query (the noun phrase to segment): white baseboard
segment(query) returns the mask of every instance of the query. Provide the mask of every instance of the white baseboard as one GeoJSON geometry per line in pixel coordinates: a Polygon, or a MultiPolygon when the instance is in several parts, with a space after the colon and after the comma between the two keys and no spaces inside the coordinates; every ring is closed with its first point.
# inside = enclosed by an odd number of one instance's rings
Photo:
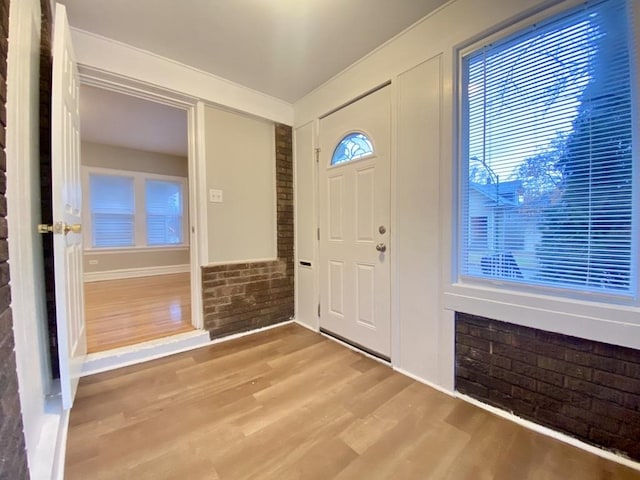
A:
{"type": "Polygon", "coordinates": [[[52,471],[52,480],[64,480],[64,471],[66,455],[67,438],[70,412],[69,410],[62,410],[57,438],[54,460],[52,471]]]}
{"type": "Polygon", "coordinates": [[[190,272],[190,265],[186,264],[187,265],[177,265],[161,266],[114,270],[94,272],[84,272],[84,282],[92,282],[108,280],[132,278],[152,276],[190,272]]]}
{"type": "Polygon", "coordinates": [[[312,331],[316,333],[320,333],[319,328],[315,328],[310,325],[299,320],[294,318],[293,321],[295,323],[300,326],[312,331]]]}
{"type": "Polygon", "coordinates": [[[393,367],[394,371],[395,371],[425,385],[449,396],[456,397],[456,392],[447,389],[439,385],[418,376],[407,371],[397,367],[393,367]]]}
{"type": "Polygon", "coordinates": [[[459,392],[455,392],[456,397],[479,408],[511,421],[533,431],[555,439],[567,444],[571,445],[603,458],[623,465],[636,470],[640,471],[640,463],[587,443],[565,434],[517,416],[507,411],[491,406],[459,392]]]}
{"type": "Polygon", "coordinates": [[[60,393],[46,396],[44,408],[42,426],[37,444],[33,452],[29,452],[29,475],[32,480],[63,480],[69,416],[69,410],[62,410],[60,393]]]}

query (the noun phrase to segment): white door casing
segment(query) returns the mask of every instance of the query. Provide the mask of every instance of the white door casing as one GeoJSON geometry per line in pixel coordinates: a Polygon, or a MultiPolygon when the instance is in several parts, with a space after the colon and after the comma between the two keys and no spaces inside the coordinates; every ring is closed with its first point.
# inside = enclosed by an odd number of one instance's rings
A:
{"type": "Polygon", "coordinates": [[[320,266],[320,328],[376,354],[389,358],[391,353],[390,302],[390,257],[392,253],[390,240],[390,87],[387,86],[321,119],[319,127],[319,212],[320,234],[319,250],[320,266]],[[342,138],[350,132],[362,132],[372,140],[374,154],[333,166],[331,160],[334,150],[342,138]],[[381,252],[376,247],[383,243],[386,251],[381,252]]]}
{"type": "Polygon", "coordinates": [[[72,407],[87,349],[84,310],[82,259],[82,234],[71,231],[67,232],[65,226],[80,225],[82,216],[82,205],[80,165],[79,75],[71,42],[71,35],[64,5],[57,4],[55,11],[52,90],[52,193],[53,218],[58,231],[54,233],[54,263],[56,312],[62,401],[64,410],[72,407]]]}

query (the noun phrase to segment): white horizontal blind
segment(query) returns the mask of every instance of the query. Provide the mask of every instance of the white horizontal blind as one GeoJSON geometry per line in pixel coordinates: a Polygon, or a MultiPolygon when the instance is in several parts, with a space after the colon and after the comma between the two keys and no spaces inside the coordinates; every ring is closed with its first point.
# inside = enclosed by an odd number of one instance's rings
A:
{"type": "Polygon", "coordinates": [[[90,205],[92,229],[92,247],[124,247],[134,245],[135,240],[134,213],[135,209],[134,198],[134,182],[132,177],[111,175],[91,174],[89,180],[90,205]]]}
{"type": "Polygon", "coordinates": [[[157,180],[146,180],[145,185],[147,245],[170,245],[181,244],[183,240],[182,224],[183,202],[182,183],[157,180]]]}
{"type": "Polygon", "coordinates": [[[460,264],[462,275],[581,290],[627,294],[635,291],[634,227],[633,182],[631,60],[635,54],[629,31],[629,3],[624,0],[606,0],[587,3],[579,9],[558,16],[496,43],[479,48],[462,58],[463,96],[462,115],[463,169],[467,177],[462,179],[460,264]]]}

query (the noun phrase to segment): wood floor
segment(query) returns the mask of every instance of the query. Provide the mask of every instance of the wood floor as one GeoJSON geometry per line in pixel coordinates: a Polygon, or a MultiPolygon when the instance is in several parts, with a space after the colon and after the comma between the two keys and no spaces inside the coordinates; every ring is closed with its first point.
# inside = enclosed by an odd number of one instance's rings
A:
{"type": "Polygon", "coordinates": [[[640,479],[639,473],[526,429],[418,383],[336,343],[296,325],[288,325],[246,337],[143,364],[81,379],[76,402],[71,412],[66,461],[66,479],[209,479],[213,480],[272,479],[382,479],[523,480],[527,479],[594,480],[640,479]]]}
{"type": "Polygon", "coordinates": [[[85,283],[85,315],[86,319],[88,352],[93,353],[135,344],[193,330],[191,318],[190,282],[189,273],[175,274],[85,283]]]}

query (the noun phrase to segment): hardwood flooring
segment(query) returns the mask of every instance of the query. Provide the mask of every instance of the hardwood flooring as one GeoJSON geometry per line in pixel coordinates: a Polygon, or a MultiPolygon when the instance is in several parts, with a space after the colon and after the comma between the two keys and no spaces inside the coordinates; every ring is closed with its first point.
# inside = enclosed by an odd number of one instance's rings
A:
{"type": "Polygon", "coordinates": [[[524,480],[529,479],[594,480],[598,479],[617,480],[640,479],[640,473],[536,433],[436,391],[298,325],[288,325],[257,334],[119,370],[82,378],[70,418],[65,479],[199,479],[222,480],[261,479],[381,479],[524,480]]]}
{"type": "Polygon", "coordinates": [[[88,352],[93,353],[135,344],[193,330],[191,322],[190,273],[175,274],[85,283],[85,315],[86,319],[88,352]]]}

